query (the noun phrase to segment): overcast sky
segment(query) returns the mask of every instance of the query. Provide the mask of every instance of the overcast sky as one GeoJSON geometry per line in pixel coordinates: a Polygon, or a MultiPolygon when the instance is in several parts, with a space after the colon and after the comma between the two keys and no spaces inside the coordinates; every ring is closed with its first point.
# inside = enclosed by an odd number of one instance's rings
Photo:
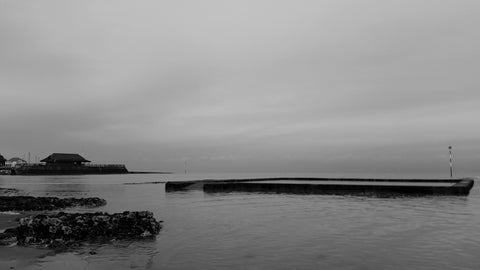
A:
{"type": "Polygon", "coordinates": [[[53,152],[79,153],[96,163],[125,163],[130,170],[183,171],[184,159],[192,172],[356,172],[448,174],[448,146],[453,144],[457,171],[463,174],[479,174],[480,154],[480,1],[443,0],[284,1],[277,0],[107,1],[34,1],[0,0],[0,153],[8,158],[26,155],[43,158],[53,152]]]}

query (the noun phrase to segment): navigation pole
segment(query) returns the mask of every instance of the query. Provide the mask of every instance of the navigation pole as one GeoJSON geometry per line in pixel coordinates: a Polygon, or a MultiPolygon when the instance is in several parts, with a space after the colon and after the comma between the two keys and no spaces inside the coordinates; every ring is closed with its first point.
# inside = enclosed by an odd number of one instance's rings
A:
{"type": "Polygon", "coordinates": [[[447,147],[449,148],[450,164],[450,177],[453,178],[453,167],[452,152],[452,146],[447,147]]]}

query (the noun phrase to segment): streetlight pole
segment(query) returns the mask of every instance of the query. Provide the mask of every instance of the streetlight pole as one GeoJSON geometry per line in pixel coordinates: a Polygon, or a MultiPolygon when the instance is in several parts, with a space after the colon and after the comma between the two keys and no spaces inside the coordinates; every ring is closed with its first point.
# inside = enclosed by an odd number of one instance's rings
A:
{"type": "Polygon", "coordinates": [[[450,162],[450,177],[453,178],[453,167],[452,152],[452,146],[449,146],[449,150],[450,162]]]}

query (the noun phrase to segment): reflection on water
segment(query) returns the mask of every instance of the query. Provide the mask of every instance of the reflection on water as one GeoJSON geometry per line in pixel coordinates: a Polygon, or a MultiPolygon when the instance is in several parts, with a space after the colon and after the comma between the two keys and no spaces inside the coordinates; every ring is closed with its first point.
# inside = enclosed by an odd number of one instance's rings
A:
{"type": "MultiPolygon", "coordinates": [[[[478,186],[474,186],[469,197],[430,197],[386,198],[355,196],[339,196],[231,193],[227,194],[206,194],[200,191],[165,193],[163,184],[123,185],[123,183],[202,179],[213,177],[170,175],[97,175],[69,177],[35,177],[9,176],[0,178],[0,186],[18,188],[32,195],[75,196],[97,196],[107,199],[107,205],[98,209],[74,209],[69,211],[102,211],[117,212],[127,210],[152,210],[156,218],[164,221],[164,228],[155,240],[128,242],[123,241],[100,244],[88,244],[77,250],[39,258],[25,269],[253,269],[447,269],[478,269],[480,259],[477,255],[480,245],[480,195],[478,186]]],[[[235,176],[222,175],[217,178],[234,178],[235,176]]]]}

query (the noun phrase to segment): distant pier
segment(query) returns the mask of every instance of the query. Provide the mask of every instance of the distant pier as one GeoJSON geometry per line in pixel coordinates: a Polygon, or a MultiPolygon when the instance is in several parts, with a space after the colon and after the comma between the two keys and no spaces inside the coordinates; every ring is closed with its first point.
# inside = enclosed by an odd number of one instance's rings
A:
{"type": "Polygon", "coordinates": [[[23,164],[22,166],[18,166],[13,169],[12,172],[13,175],[57,175],[80,174],[118,174],[129,173],[125,165],[109,164],[99,164],[77,165],[73,166],[69,165],[57,164],[23,164]]]}
{"type": "Polygon", "coordinates": [[[87,160],[78,154],[64,153],[54,153],[40,161],[44,163],[23,163],[12,166],[4,166],[0,167],[0,172],[13,175],[61,175],[84,174],[122,174],[129,173],[125,165],[121,164],[91,164],[89,160],[87,160]]]}

